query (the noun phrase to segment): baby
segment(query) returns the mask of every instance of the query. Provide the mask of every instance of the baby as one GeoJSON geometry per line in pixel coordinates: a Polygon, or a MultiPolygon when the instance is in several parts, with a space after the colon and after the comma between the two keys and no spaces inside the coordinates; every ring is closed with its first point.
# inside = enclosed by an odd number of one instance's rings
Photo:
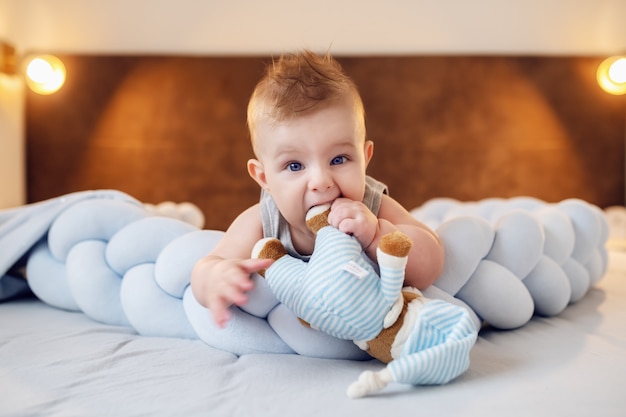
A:
{"type": "Polygon", "coordinates": [[[249,102],[247,118],[255,158],[247,162],[248,173],[261,187],[261,201],[240,214],[232,223],[214,250],[196,264],[192,273],[191,285],[194,296],[200,304],[208,308],[218,326],[224,326],[230,318],[229,306],[244,306],[254,285],[250,275],[269,266],[272,261],[265,259],[249,259],[253,246],[260,238],[273,237],[280,239],[290,255],[307,260],[313,250],[316,235],[306,227],[305,216],[310,207],[331,203],[329,223],[344,232],[355,236],[371,260],[376,261],[376,250],[380,237],[398,229],[410,238],[413,244],[406,267],[405,284],[420,289],[430,286],[442,271],[444,254],[442,245],[435,233],[418,221],[396,201],[387,195],[386,186],[366,174],[366,169],[373,155],[374,143],[366,138],[364,107],[356,86],[331,56],[304,51],[285,55],[271,65],[256,87],[249,102]]]}

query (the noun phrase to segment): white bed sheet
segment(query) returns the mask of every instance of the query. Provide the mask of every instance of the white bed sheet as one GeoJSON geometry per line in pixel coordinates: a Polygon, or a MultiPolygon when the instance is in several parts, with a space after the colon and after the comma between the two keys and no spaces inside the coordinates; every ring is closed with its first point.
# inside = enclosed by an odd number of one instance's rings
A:
{"type": "Polygon", "coordinates": [[[140,337],[128,329],[99,324],[81,314],[58,310],[33,299],[16,301],[0,304],[0,416],[188,416],[311,416],[332,415],[377,416],[409,415],[464,416],[585,416],[622,417],[626,415],[626,392],[623,386],[626,375],[626,252],[614,249],[610,253],[609,270],[605,278],[580,301],[553,318],[535,318],[523,328],[511,331],[483,330],[471,356],[471,367],[465,375],[445,386],[415,387],[392,385],[380,394],[365,399],[350,399],[345,395],[346,387],[364,370],[382,367],[377,361],[358,362],[309,358],[292,355],[250,355],[239,357],[212,348],[197,340],[140,337]]]}

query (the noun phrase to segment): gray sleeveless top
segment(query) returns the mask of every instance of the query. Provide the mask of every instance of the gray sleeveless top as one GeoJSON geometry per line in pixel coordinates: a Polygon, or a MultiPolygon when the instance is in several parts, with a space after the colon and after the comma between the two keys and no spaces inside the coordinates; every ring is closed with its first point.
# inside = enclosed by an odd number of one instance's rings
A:
{"type": "MultiPolygon", "coordinates": [[[[271,237],[278,238],[283,244],[290,255],[306,261],[311,257],[299,254],[294,247],[291,237],[288,223],[280,213],[271,195],[263,190],[261,192],[260,205],[264,237],[271,237]]],[[[366,176],[365,192],[363,202],[376,216],[378,213],[382,199],[382,195],[388,193],[387,187],[384,183],[380,182],[369,176],[366,176]]]]}

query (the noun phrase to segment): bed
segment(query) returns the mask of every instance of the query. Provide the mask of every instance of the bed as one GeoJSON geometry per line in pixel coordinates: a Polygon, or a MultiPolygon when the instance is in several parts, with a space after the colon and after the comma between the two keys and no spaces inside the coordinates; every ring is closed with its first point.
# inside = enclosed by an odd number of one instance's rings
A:
{"type": "MultiPolygon", "coordinates": [[[[373,56],[339,58],[362,91],[367,111],[368,134],[378,142],[370,173],[387,183],[392,195],[407,207],[418,209],[441,197],[470,202],[490,198],[507,199],[525,195],[552,205],[574,197],[599,207],[607,220],[606,269],[585,295],[551,317],[536,315],[522,325],[508,331],[485,324],[470,355],[470,370],[447,385],[411,387],[395,383],[370,398],[350,399],[345,389],[363,371],[384,366],[376,360],[325,359],[286,353],[249,353],[238,355],[216,348],[196,338],[139,335],[132,327],[101,323],[84,313],[55,307],[27,293],[0,303],[0,415],[124,416],[219,415],[388,415],[426,411],[442,416],[541,415],[623,415],[626,405],[620,384],[626,365],[626,241],[624,201],[624,99],[604,95],[594,83],[594,71],[601,57],[397,57],[373,56]]],[[[237,213],[258,198],[258,189],[241,168],[250,155],[245,132],[245,102],[269,57],[72,56],[62,56],[72,77],[57,95],[42,98],[28,93],[26,118],[29,202],[33,203],[82,190],[118,189],[144,203],[191,201],[203,213],[205,230],[224,230],[237,213]]]]}
{"type": "Polygon", "coordinates": [[[483,330],[472,352],[470,370],[450,385],[412,388],[393,386],[377,396],[355,400],[345,396],[346,387],[363,369],[375,369],[381,366],[378,362],[319,359],[293,355],[246,355],[239,357],[210,347],[198,340],[142,337],[122,328],[99,324],[79,313],[71,313],[52,308],[36,300],[21,300],[0,305],[2,336],[0,361],[2,394],[1,416],[44,415],[83,416],[262,415],[380,415],[413,413],[417,410],[429,410],[442,416],[529,415],[588,415],[601,412],[602,416],[622,416],[626,405],[621,384],[626,363],[626,283],[626,253],[612,250],[609,273],[586,297],[557,317],[546,319],[536,318],[521,329],[506,332],[483,330]]]}

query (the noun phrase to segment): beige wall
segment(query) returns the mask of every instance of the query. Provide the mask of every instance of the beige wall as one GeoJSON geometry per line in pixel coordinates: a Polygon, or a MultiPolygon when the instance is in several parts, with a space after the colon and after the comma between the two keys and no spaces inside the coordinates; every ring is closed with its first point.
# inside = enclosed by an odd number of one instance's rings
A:
{"type": "MultiPolygon", "coordinates": [[[[0,37],[12,41],[21,52],[32,51],[115,53],[215,54],[272,53],[303,47],[343,54],[418,53],[453,54],[547,54],[608,55],[626,49],[626,25],[622,22],[626,12],[626,0],[393,0],[384,3],[377,0],[319,0],[314,2],[297,0],[106,0],[0,0],[0,37]]],[[[0,208],[24,202],[23,153],[23,86],[2,76],[0,84],[0,208]]]]}
{"type": "Polygon", "coordinates": [[[445,53],[584,54],[611,53],[626,46],[626,26],[623,21],[626,11],[626,0],[394,0],[383,2],[376,0],[270,0],[266,1],[242,0],[2,0],[10,5],[8,24],[13,39],[26,49],[47,49],[68,51],[188,53],[231,53],[274,52],[306,46],[315,49],[330,49],[337,53],[422,53],[426,52],[445,53]]]}

